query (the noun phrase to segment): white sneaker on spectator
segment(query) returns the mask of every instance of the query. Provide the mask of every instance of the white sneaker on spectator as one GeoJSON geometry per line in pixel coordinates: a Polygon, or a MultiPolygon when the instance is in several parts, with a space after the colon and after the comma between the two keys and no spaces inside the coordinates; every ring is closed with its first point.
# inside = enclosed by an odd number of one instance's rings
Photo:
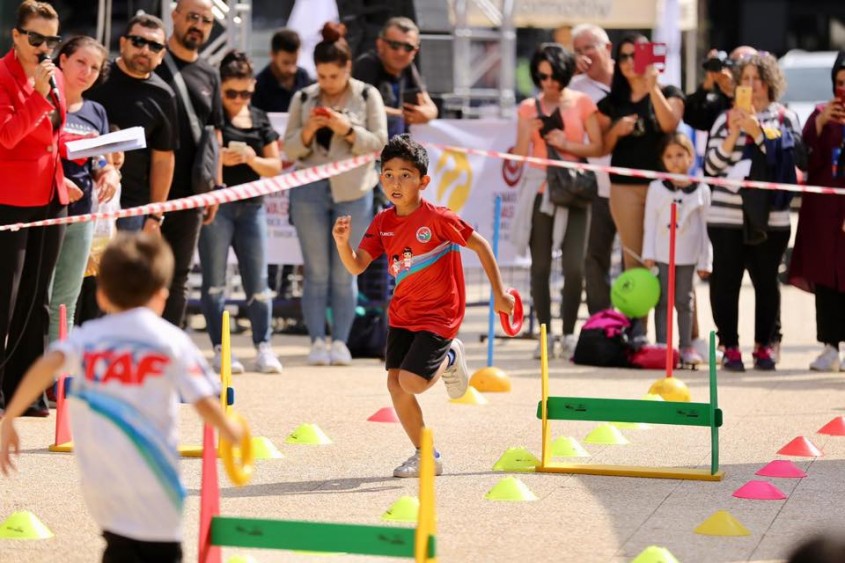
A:
{"type": "MultiPolygon", "coordinates": [[[[220,373],[222,365],[222,347],[218,345],[214,347],[214,356],[212,364],[213,369],[218,373],[220,373]]],[[[244,365],[232,354],[230,354],[231,364],[231,374],[243,374],[245,371],[244,365]]]]}
{"type": "MultiPolygon", "coordinates": [[[[556,357],[555,342],[555,338],[553,334],[547,332],[547,350],[548,358],[552,359],[556,357]]],[[[534,360],[539,360],[541,357],[541,344],[538,337],[538,343],[534,351],[533,356],[534,360]]]]}
{"type": "Polygon", "coordinates": [[[838,349],[828,344],[824,348],[822,352],[814,361],[810,363],[810,369],[814,371],[825,372],[835,372],[840,370],[841,363],[838,349]]]}
{"type": "Polygon", "coordinates": [[[256,358],[255,362],[257,370],[261,373],[269,374],[272,373],[282,373],[283,369],[282,364],[274,352],[270,343],[266,342],[261,342],[256,348],[256,358]]]}
{"type": "Polygon", "coordinates": [[[325,339],[316,339],[312,344],[311,349],[308,355],[307,362],[310,365],[318,365],[322,366],[329,365],[331,362],[327,345],[325,339]]]}
{"type": "Polygon", "coordinates": [[[564,335],[561,341],[561,348],[560,357],[566,361],[570,361],[574,355],[575,349],[577,345],[577,339],[576,335],[572,334],[567,334],[569,335],[564,335]]]}
{"type": "Polygon", "coordinates": [[[344,342],[339,340],[333,340],[331,346],[329,353],[330,361],[331,365],[347,366],[352,364],[352,357],[348,348],[344,342]]]}

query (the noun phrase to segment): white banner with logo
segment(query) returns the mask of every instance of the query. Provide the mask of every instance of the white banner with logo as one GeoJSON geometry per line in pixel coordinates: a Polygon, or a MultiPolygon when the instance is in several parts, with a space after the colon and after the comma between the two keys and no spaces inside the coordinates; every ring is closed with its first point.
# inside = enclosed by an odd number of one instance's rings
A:
{"type": "MultiPolygon", "coordinates": [[[[449,207],[469,223],[493,245],[495,196],[501,195],[503,200],[498,253],[500,265],[528,264],[527,258],[518,259],[508,241],[509,229],[516,199],[516,190],[522,170],[519,165],[509,161],[488,158],[427,147],[430,159],[429,172],[432,182],[422,195],[431,202],[449,207]]],[[[425,125],[413,126],[412,133],[416,141],[507,152],[514,146],[516,134],[516,122],[496,119],[476,120],[452,120],[440,119],[425,125]]],[[[274,264],[302,264],[302,259],[295,228],[289,221],[287,191],[266,196],[268,228],[268,262],[274,264]]],[[[275,129],[283,136],[288,114],[273,113],[268,115],[275,129]]],[[[468,266],[480,266],[473,252],[463,252],[464,263],[468,266]]],[[[292,164],[286,163],[287,170],[292,164]]]]}

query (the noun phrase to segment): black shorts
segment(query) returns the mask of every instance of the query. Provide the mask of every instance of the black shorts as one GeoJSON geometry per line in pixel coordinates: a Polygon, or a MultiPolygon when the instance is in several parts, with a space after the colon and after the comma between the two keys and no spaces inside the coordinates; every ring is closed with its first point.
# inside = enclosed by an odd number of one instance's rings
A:
{"type": "Polygon", "coordinates": [[[137,540],[109,532],[104,530],[103,535],[106,541],[106,547],[102,559],[103,563],[181,563],[183,559],[182,547],[180,542],[162,542],[137,540]]]}
{"type": "Polygon", "coordinates": [[[390,327],[387,334],[386,357],[385,365],[387,370],[400,369],[416,374],[430,381],[438,371],[451,345],[451,339],[447,339],[427,331],[420,331],[416,332],[401,328],[390,327]]]}

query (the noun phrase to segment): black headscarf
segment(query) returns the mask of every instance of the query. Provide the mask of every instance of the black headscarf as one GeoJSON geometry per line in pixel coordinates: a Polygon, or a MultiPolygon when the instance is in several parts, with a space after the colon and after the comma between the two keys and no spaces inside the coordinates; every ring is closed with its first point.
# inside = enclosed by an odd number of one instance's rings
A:
{"type": "Polygon", "coordinates": [[[834,94],[836,87],[836,76],[840,71],[845,70],[845,51],[840,51],[836,59],[832,68],[831,74],[832,84],[833,82],[834,94]]]}

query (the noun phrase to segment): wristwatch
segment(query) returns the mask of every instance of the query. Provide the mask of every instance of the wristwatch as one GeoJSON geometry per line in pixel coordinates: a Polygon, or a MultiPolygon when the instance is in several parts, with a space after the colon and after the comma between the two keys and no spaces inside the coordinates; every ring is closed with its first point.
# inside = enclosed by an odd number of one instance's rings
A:
{"type": "Polygon", "coordinates": [[[152,214],[148,214],[145,219],[151,219],[157,222],[161,225],[164,221],[164,216],[159,214],[160,215],[152,214]]]}

